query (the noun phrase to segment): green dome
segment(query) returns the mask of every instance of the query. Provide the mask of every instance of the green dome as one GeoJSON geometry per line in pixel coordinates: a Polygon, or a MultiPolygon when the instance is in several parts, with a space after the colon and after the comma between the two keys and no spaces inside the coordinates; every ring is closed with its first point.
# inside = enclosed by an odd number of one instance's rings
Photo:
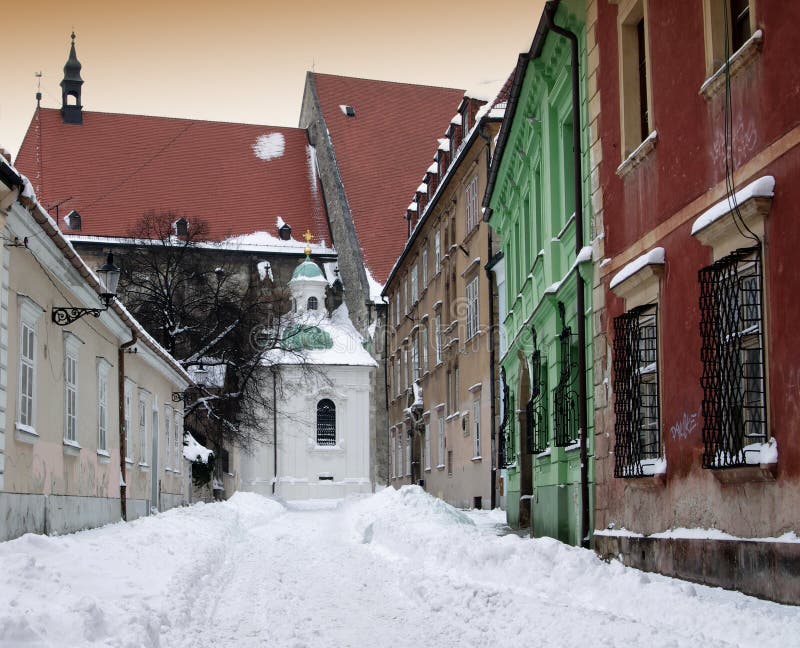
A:
{"type": "Polygon", "coordinates": [[[313,262],[308,257],[293,271],[292,279],[313,279],[317,278],[324,279],[323,273],[317,264],[313,262]]]}
{"type": "Polygon", "coordinates": [[[331,337],[327,332],[322,330],[318,327],[300,324],[287,328],[283,337],[283,347],[290,350],[297,350],[304,349],[308,350],[321,349],[329,349],[333,347],[333,342],[331,337]]]}

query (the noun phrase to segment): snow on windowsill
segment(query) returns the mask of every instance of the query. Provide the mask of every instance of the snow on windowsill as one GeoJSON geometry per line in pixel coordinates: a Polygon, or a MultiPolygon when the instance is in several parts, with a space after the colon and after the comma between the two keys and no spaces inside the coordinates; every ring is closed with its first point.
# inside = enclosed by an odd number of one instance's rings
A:
{"type": "Polygon", "coordinates": [[[753,466],[778,464],[778,448],[776,439],[772,438],[767,443],[755,443],[747,445],[738,452],[734,454],[725,452],[718,450],[716,455],[714,464],[720,468],[727,465],[734,464],[753,466]]]}
{"type": "Polygon", "coordinates": [[[774,197],[775,178],[771,176],[763,176],[736,192],[732,200],[728,197],[718,202],[698,217],[693,224],[691,232],[693,236],[724,216],[732,212],[735,206],[741,205],[749,199],[757,197],[766,197],[770,198],[774,197]]]}
{"type": "Polygon", "coordinates": [[[17,441],[32,444],[38,441],[39,435],[33,427],[18,422],[14,424],[16,433],[15,437],[17,441]]]}
{"type": "Polygon", "coordinates": [[[763,43],[764,35],[764,31],[758,28],[753,34],[741,47],[728,58],[727,64],[724,64],[707,79],[703,83],[699,91],[706,99],[710,99],[716,95],[721,89],[725,87],[726,69],[729,69],[729,75],[732,79],[738,72],[746,67],[748,63],[755,59],[763,43]]]}
{"type": "Polygon", "coordinates": [[[619,166],[616,170],[616,174],[620,177],[624,176],[641,163],[655,147],[658,141],[658,136],[657,131],[653,130],[641,144],[637,146],[619,166]]]}
{"type": "Polygon", "coordinates": [[[578,441],[566,446],[563,448],[565,452],[572,452],[580,449],[580,441],[578,441]]]}
{"type": "Polygon", "coordinates": [[[612,291],[616,287],[648,265],[663,265],[665,262],[665,251],[663,247],[656,247],[625,265],[611,280],[609,287],[612,291]]]}
{"type": "Polygon", "coordinates": [[[547,457],[552,455],[552,449],[553,448],[549,447],[548,448],[541,452],[536,454],[535,457],[538,458],[542,458],[547,457]]]}
{"type": "Polygon", "coordinates": [[[482,456],[478,455],[471,458],[471,461],[474,462],[482,461],[482,456]]]}
{"type": "Polygon", "coordinates": [[[665,458],[658,458],[656,459],[648,459],[640,460],[639,463],[642,470],[642,474],[646,476],[665,475],[667,470],[667,462],[665,458]]]}

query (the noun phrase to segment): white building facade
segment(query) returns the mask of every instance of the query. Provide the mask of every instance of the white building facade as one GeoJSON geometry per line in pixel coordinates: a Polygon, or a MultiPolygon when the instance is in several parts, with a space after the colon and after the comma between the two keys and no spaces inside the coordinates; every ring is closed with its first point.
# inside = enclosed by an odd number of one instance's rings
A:
{"type": "Polygon", "coordinates": [[[372,492],[370,457],[370,380],[377,365],[363,345],[363,337],[355,330],[344,304],[329,314],[325,309],[325,294],[328,283],[319,267],[307,256],[294,272],[290,285],[294,315],[283,333],[287,349],[266,358],[264,371],[272,372],[275,383],[275,412],[264,412],[262,418],[270,441],[257,447],[251,455],[244,455],[241,464],[241,490],[277,496],[287,500],[344,498],[349,495],[372,492]]]}

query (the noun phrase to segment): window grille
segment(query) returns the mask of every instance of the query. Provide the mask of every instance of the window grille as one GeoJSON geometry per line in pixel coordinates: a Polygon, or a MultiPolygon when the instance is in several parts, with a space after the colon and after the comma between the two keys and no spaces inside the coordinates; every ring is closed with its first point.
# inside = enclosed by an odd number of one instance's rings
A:
{"type": "Polygon", "coordinates": [[[758,449],[750,446],[767,441],[765,386],[761,248],[741,249],[698,272],[700,285],[702,385],[703,440],[704,444],[703,466],[707,468],[725,468],[757,463],[758,449]]]}
{"type": "Polygon", "coordinates": [[[312,310],[317,310],[318,308],[318,301],[316,297],[312,296],[308,298],[307,303],[307,310],[311,311],[312,310]]]}
{"type": "Polygon", "coordinates": [[[526,440],[529,453],[541,453],[549,447],[549,438],[547,422],[547,399],[546,380],[547,362],[539,350],[535,348],[532,358],[532,394],[526,408],[526,440]]]}
{"type": "Polygon", "coordinates": [[[575,390],[576,374],[576,363],[573,357],[572,331],[570,327],[564,327],[560,336],[560,352],[561,360],[559,381],[553,392],[554,398],[554,446],[559,447],[565,447],[577,442],[577,394],[575,390]]]}
{"type": "Polygon", "coordinates": [[[333,446],[336,442],[336,411],[335,404],[329,399],[321,399],[317,405],[317,432],[316,439],[317,445],[324,446],[333,446]]]}
{"type": "Polygon", "coordinates": [[[660,436],[657,307],[652,304],[630,310],[614,319],[614,390],[616,397],[614,408],[615,414],[615,477],[644,477],[641,460],[659,458],[661,442],[660,436]]]}
{"type": "Polygon", "coordinates": [[[510,445],[508,437],[510,433],[510,390],[506,380],[505,368],[501,368],[502,400],[502,419],[500,425],[499,443],[498,454],[501,467],[506,467],[513,463],[513,457],[509,456],[508,449],[510,445]]]}

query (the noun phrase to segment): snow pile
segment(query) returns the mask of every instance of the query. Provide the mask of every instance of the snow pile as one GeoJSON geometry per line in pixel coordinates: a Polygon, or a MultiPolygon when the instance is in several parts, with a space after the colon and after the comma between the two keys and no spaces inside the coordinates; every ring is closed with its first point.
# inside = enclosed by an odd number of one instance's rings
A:
{"type": "Polygon", "coordinates": [[[764,176],[749,184],[735,193],[732,201],[729,196],[717,203],[698,217],[693,224],[691,234],[695,235],[726,214],[730,213],[737,206],[741,205],[749,199],[756,197],[774,197],[775,178],[772,176],[764,176]]]}
{"type": "Polygon", "coordinates": [[[763,465],[766,464],[776,464],[778,460],[778,448],[776,439],[772,438],[767,443],[753,443],[746,446],[736,453],[733,453],[722,450],[718,450],[715,456],[715,464],[722,466],[732,464],[763,465]]]}
{"type": "Polygon", "coordinates": [[[285,145],[285,139],[282,133],[275,133],[260,135],[252,146],[253,153],[260,159],[266,161],[282,157],[284,153],[285,145]]]}
{"type": "Polygon", "coordinates": [[[210,456],[214,454],[213,451],[200,444],[193,436],[190,432],[186,432],[184,436],[183,457],[192,462],[197,461],[207,464],[210,456]]]}
{"type": "Polygon", "coordinates": [[[642,460],[640,464],[644,475],[650,476],[666,474],[667,468],[667,462],[665,458],[659,458],[655,459],[642,460]]]}
{"type": "Polygon", "coordinates": [[[384,285],[374,278],[369,268],[365,266],[365,269],[370,291],[370,299],[375,303],[386,303],[386,299],[381,295],[384,288],[384,285]]]}

